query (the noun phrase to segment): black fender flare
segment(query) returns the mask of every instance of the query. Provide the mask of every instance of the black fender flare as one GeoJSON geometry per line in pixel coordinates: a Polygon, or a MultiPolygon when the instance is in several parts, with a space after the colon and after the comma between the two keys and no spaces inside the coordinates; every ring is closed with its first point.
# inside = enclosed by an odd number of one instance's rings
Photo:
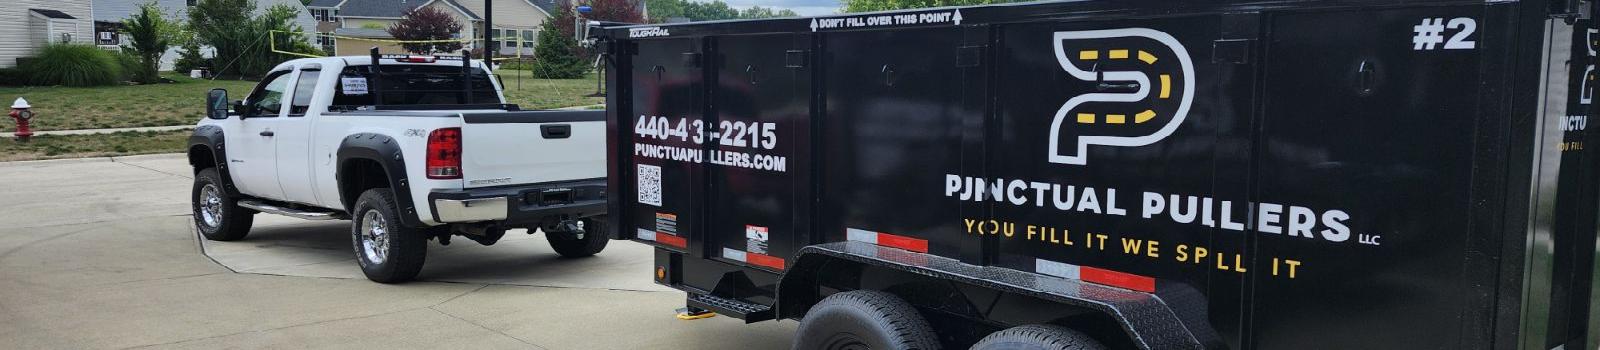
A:
{"type": "Polygon", "coordinates": [[[1134,344],[1143,349],[1206,349],[1211,342],[1202,340],[1208,329],[1192,332],[1178,313],[1163,300],[1164,296],[1003,268],[971,265],[950,258],[857,242],[836,242],[803,247],[795,256],[793,265],[779,280],[777,286],[777,310],[779,318],[792,318],[803,314],[815,297],[817,273],[829,267],[829,263],[841,261],[949,280],[999,291],[1030,296],[1102,313],[1119,323],[1134,344]]]}
{"type": "Polygon", "coordinates": [[[188,156],[191,167],[197,171],[208,166],[216,168],[223,181],[224,193],[236,197],[242,195],[232,182],[226,152],[224,132],[221,127],[214,125],[204,125],[196,128],[189,138],[185,151],[188,156]],[[204,148],[212,152],[208,164],[195,164],[206,160],[194,158],[194,153],[197,148],[204,148]]]}
{"type": "Polygon", "coordinates": [[[403,224],[413,227],[427,227],[420,219],[412,195],[403,153],[397,141],[389,136],[373,133],[358,133],[347,136],[341,143],[337,151],[335,177],[341,193],[340,202],[352,216],[356,215],[353,211],[357,198],[349,198],[343,195],[345,177],[341,174],[352,160],[362,159],[375,161],[383,168],[390,188],[394,191],[403,224]]]}

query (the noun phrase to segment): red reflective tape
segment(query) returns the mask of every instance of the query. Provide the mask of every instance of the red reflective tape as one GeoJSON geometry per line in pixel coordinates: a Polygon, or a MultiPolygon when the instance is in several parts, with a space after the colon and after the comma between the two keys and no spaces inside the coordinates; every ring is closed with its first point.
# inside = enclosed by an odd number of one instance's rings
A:
{"type": "Polygon", "coordinates": [[[656,241],[670,246],[674,246],[680,248],[687,248],[687,243],[686,239],[678,236],[661,233],[657,232],[656,241]]]}
{"type": "Polygon", "coordinates": [[[879,245],[903,249],[923,253],[928,253],[928,241],[914,238],[884,233],[879,232],[877,236],[877,244],[879,245]]]}
{"type": "Polygon", "coordinates": [[[753,265],[761,266],[781,270],[785,269],[785,261],[780,258],[761,254],[751,253],[746,253],[746,262],[753,265]]]}
{"type": "Polygon", "coordinates": [[[1082,281],[1110,286],[1151,293],[1155,292],[1155,278],[1090,267],[1080,267],[1080,277],[1082,281]]]}

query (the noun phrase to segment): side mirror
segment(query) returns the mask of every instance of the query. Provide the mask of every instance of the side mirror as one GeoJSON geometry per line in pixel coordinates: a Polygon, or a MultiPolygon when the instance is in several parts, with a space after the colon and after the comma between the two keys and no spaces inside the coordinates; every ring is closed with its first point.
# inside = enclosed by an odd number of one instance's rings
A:
{"type": "Polygon", "coordinates": [[[234,100],[231,104],[232,113],[240,115],[241,119],[249,118],[253,113],[250,107],[246,104],[244,100],[234,100]]]}
{"type": "Polygon", "coordinates": [[[207,111],[206,118],[217,120],[227,119],[229,112],[228,95],[226,89],[213,89],[208,92],[206,101],[207,107],[207,111]]]}

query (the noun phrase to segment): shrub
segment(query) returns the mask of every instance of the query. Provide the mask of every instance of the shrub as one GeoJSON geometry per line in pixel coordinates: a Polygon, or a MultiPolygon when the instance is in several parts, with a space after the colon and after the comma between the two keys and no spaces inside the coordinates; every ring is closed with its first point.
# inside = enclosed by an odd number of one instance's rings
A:
{"type": "Polygon", "coordinates": [[[560,5],[557,14],[550,20],[545,21],[538,36],[535,48],[535,61],[532,68],[532,73],[536,78],[553,79],[570,79],[582,77],[589,69],[589,64],[582,57],[586,56],[572,37],[572,30],[568,24],[573,23],[574,14],[569,6],[560,5]]]}
{"type": "Polygon", "coordinates": [[[20,86],[25,83],[26,77],[20,69],[16,68],[0,68],[0,86],[20,86]]]}
{"type": "Polygon", "coordinates": [[[50,44],[41,49],[35,59],[29,60],[26,65],[20,67],[26,74],[29,85],[42,86],[62,85],[69,86],[96,86],[117,84],[122,75],[122,67],[111,53],[91,45],[81,44],[50,44]]]}
{"type": "Polygon", "coordinates": [[[174,64],[174,71],[185,76],[191,71],[197,69],[212,69],[212,63],[211,59],[205,58],[200,49],[200,46],[194,39],[183,45],[179,56],[174,64]]]}
{"type": "Polygon", "coordinates": [[[123,73],[119,76],[119,81],[133,81],[146,82],[139,77],[141,73],[145,68],[144,64],[139,56],[127,50],[123,50],[112,54],[116,59],[123,73]]]}
{"type": "Polygon", "coordinates": [[[200,53],[200,43],[195,42],[195,40],[189,40],[189,43],[184,43],[184,51],[179,51],[178,56],[178,61],[173,62],[173,72],[177,72],[185,77],[189,77],[189,70],[202,69],[211,69],[211,59],[205,58],[205,54],[200,53]]]}

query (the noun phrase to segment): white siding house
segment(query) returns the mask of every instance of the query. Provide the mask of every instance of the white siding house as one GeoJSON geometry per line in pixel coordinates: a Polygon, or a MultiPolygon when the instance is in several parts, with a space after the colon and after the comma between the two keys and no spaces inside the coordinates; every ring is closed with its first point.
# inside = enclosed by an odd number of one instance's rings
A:
{"type": "Polygon", "coordinates": [[[17,64],[17,58],[32,56],[37,49],[48,43],[62,40],[84,43],[92,42],[93,25],[92,21],[93,7],[91,0],[7,0],[5,6],[0,7],[0,68],[13,67],[17,64]]]}
{"type": "MultiPolygon", "coordinates": [[[[138,6],[153,0],[93,0],[94,22],[115,23],[120,23],[137,12],[138,6]]],[[[299,0],[256,0],[257,6],[257,14],[275,5],[286,5],[295,8],[298,12],[295,22],[303,32],[308,32],[315,28],[317,22],[299,0]]],[[[197,2],[197,0],[154,0],[164,13],[175,16],[180,20],[187,21],[187,10],[191,3],[197,2]]],[[[160,70],[171,70],[180,54],[181,47],[174,46],[162,57],[160,70]]],[[[112,50],[118,45],[127,43],[122,40],[119,44],[101,45],[112,50]]],[[[212,51],[208,48],[202,48],[202,52],[209,57],[212,51]]],[[[97,37],[108,36],[108,33],[96,33],[97,37]]],[[[309,34],[305,40],[310,41],[309,34]]]]}

